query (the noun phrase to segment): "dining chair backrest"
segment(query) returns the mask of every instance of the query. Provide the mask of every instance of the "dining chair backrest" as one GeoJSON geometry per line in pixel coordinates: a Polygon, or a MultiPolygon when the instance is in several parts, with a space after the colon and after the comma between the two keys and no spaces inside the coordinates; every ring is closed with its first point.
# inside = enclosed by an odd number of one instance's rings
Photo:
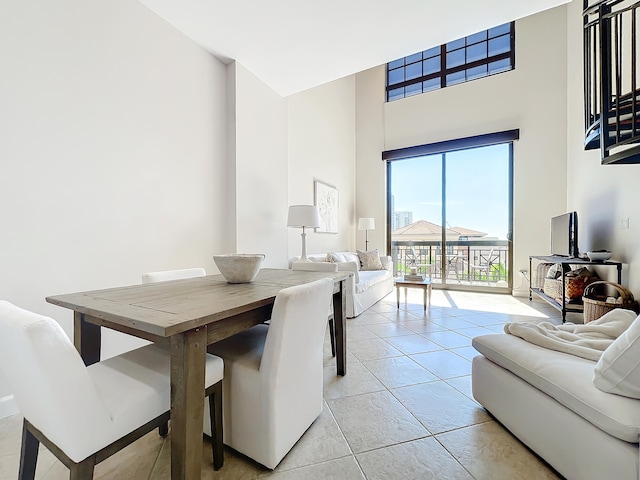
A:
{"type": "Polygon", "coordinates": [[[207,276],[204,268],[196,267],[197,268],[192,268],[172,270],[153,272],[146,273],[142,275],[142,283],[152,283],[156,282],[174,280],[207,276]]]}
{"type": "Polygon", "coordinates": [[[276,296],[269,328],[260,365],[260,373],[263,385],[267,385],[277,398],[271,398],[276,404],[289,395],[289,389],[295,389],[306,383],[304,379],[312,376],[319,371],[321,376],[323,365],[323,344],[327,323],[327,311],[331,301],[334,283],[332,279],[323,279],[281,290],[276,296]]]}
{"type": "Polygon", "coordinates": [[[96,437],[96,433],[106,429],[110,421],[110,416],[79,354],[59,324],[52,319],[20,308],[6,301],[0,301],[0,370],[7,381],[22,414],[46,436],[66,452],[79,442],[92,443],[96,437]]]}

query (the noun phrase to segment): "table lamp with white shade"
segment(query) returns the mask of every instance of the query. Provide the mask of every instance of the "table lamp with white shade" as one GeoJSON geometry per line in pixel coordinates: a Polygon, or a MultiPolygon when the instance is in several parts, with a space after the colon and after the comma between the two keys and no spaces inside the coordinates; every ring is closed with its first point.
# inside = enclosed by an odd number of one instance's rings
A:
{"type": "Polygon", "coordinates": [[[309,262],[306,253],[306,237],[305,228],[316,228],[320,227],[320,217],[318,208],[313,205],[289,205],[287,227],[302,227],[302,250],[301,257],[299,261],[304,262],[309,262]]]}
{"type": "Polygon", "coordinates": [[[375,229],[375,222],[374,218],[359,218],[358,225],[358,229],[361,230],[365,230],[365,250],[368,250],[368,230],[371,229],[371,230],[375,229]]]}

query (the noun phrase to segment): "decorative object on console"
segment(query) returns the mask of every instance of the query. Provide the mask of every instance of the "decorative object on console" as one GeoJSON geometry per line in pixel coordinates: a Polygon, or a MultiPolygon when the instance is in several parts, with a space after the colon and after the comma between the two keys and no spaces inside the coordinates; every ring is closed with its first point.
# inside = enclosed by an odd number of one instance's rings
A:
{"type": "Polygon", "coordinates": [[[593,251],[588,251],[587,253],[587,257],[592,261],[596,262],[605,261],[610,259],[612,255],[612,252],[605,250],[595,250],[593,251]]]}
{"type": "Polygon", "coordinates": [[[322,233],[338,233],[338,190],[334,187],[319,181],[314,181],[315,199],[315,204],[318,209],[321,221],[321,224],[315,227],[317,232],[322,233]]]}
{"type": "Polygon", "coordinates": [[[375,229],[375,222],[374,218],[359,218],[358,225],[358,229],[361,230],[365,230],[365,250],[368,250],[368,230],[371,229],[371,230],[375,229]]]}
{"type": "Polygon", "coordinates": [[[300,261],[305,262],[309,261],[306,254],[306,237],[305,228],[318,228],[321,224],[318,206],[310,205],[293,205],[289,207],[287,226],[290,227],[302,227],[302,251],[300,261]]]}
{"type": "Polygon", "coordinates": [[[213,258],[220,272],[229,283],[249,283],[255,278],[265,257],[265,254],[242,254],[233,253],[229,254],[214,255],[213,258]]]}

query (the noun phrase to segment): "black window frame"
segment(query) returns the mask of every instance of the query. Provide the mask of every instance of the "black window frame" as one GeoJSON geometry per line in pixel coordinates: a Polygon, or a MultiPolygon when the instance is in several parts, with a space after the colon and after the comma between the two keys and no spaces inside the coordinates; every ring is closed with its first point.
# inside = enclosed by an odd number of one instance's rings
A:
{"type": "Polygon", "coordinates": [[[515,20],[441,45],[386,63],[386,101],[388,102],[439,89],[508,71],[515,70],[515,20]],[[506,36],[509,35],[509,50],[490,56],[489,51],[490,41],[506,36]],[[467,63],[467,57],[469,49],[477,46],[486,43],[486,56],[467,63]],[[447,69],[447,53],[464,53],[464,62],[451,67],[447,69]],[[407,68],[415,67],[420,62],[423,75],[406,80],[406,74],[407,68]],[[440,70],[425,74],[425,63],[439,58],[440,70]],[[503,60],[509,60],[509,65],[492,73],[489,69],[490,65],[503,60]],[[393,84],[389,83],[390,73],[402,71],[404,80],[393,84]],[[468,71],[486,65],[486,73],[468,78],[468,71]],[[461,71],[464,75],[462,79],[448,81],[452,75],[460,74],[461,71]],[[403,88],[403,94],[390,97],[390,93],[403,88]],[[508,31],[501,31],[497,29],[509,25],[508,31]],[[490,37],[492,30],[500,32],[490,37]],[[408,94],[406,87],[414,87],[408,94]],[[424,85],[427,81],[432,85],[424,85]]]}

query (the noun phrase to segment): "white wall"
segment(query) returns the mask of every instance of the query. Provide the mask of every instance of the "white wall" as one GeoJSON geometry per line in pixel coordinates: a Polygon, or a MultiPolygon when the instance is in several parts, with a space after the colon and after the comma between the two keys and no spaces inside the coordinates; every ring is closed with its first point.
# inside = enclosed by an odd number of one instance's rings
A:
{"type": "Polygon", "coordinates": [[[229,149],[235,151],[235,158],[229,159],[235,169],[234,185],[236,209],[235,213],[237,252],[246,253],[262,253],[266,255],[263,267],[286,268],[288,264],[286,219],[288,206],[287,116],[287,101],[240,64],[236,62],[228,67],[235,69],[235,113],[233,117],[235,133],[235,145],[229,149]]]}
{"type": "MultiPolygon", "coordinates": [[[[307,254],[334,251],[353,250],[355,246],[355,160],[356,153],[355,136],[355,77],[350,76],[298,94],[288,97],[289,139],[289,176],[288,187],[290,204],[314,204],[314,179],[336,187],[339,193],[339,225],[337,234],[315,233],[313,229],[306,229],[307,254]]],[[[301,229],[289,228],[289,257],[299,256],[301,252],[301,229]]]]}
{"type": "MultiPolygon", "coordinates": [[[[384,206],[379,199],[385,195],[379,136],[381,121],[384,132],[384,150],[392,149],[520,128],[520,138],[514,145],[514,272],[528,267],[528,255],[549,253],[549,217],[566,211],[566,7],[562,6],[516,22],[516,67],[513,71],[387,103],[378,92],[384,92],[384,66],[358,74],[358,86],[369,90],[369,95],[358,95],[358,147],[358,180],[357,207],[364,214],[363,205],[375,204],[378,210],[367,215],[384,218],[384,206]],[[364,126],[359,122],[362,117],[369,118],[370,125],[364,126]]],[[[529,285],[520,281],[517,272],[514,276],[514,287],[524,293],[529,285]]],[[[381,231],[375,231],[375,241],[380,242],[381,231]]]]}
{"type": "MultiPolygon", "coordinates": [[[[0,2],[0,56],[3,65],[0,80],[0,214],[3,223],[0,244],[0,297],[20,306],[55,318],[71,334],[72,312],[44,302],[47,295],[138,283],[143,272],[200,265],[215,272],[211,254],[228,249],[219,233],[226,212],[225,168],[225,66],[137,2],[82,0],[0,2]]],[[[115,339],[113,334],[105,334],[104,353],[107,357],[128,348],[129,343],[115,339]]],[[[0,398],[10,392],[0,383],[0,398]]]]}
{"type": "MultiPolygon", "coordinates": [[[[356,127],[357,149],[356,164],[357,218],[366,217],[374,218],[376,228],[368,233],[369,249],[376,248],[385,255],[387,251],[386,236],[387,222],[386,215],[386,177],[386,163],[382,161],[381,153],[385,150],[384,143],[385,67],[378,67],[356,76],[356,127]]],[[[358,248],[363,249],[365,244],[365,232],[357,231],[357,242],[358,248]]]]}
{"type": "MultiPolygon", "coordinates": [[[[637,185],[640,174],[640,165],[601,165],[599,150],[584,151],[583,146],[584,137],[583,68],[582,45],[582,4],[575,1],[568,4],[567,30],[568,42],[567,67],[568,75],[567,97],[568,113],[568,143],[567,147],[568,167],[568,208],[578,211],[579,223],[579,246],[581,251],[585,252],[591,249],[610,249],[614,254],[612,259],[624,262],[623,271],[623,284],[633,292],[636,298],[640,297],[640,276],[638,270],[640,258],[640,190],[637,185]],[[619,227],[621,219],[629,218],[630,229],[623,229],[619,227]]],[[[609,276],[616,271],[608,268],[599,270],[600,275],[605,276],[612,281],[616,280],[615,275],[609,276]]]]}

